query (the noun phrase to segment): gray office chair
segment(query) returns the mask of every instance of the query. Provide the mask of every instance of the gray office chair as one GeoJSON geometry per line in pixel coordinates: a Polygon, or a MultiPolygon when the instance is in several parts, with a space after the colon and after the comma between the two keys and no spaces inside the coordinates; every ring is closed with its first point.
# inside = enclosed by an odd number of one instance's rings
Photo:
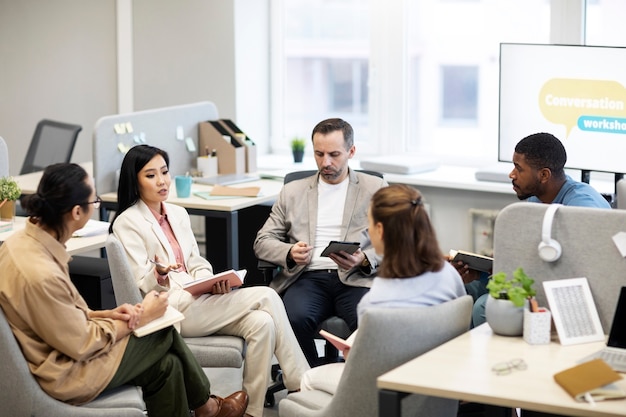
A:
{"type": "MultiPolygon", "coordinates": [[[[220,335],[212,335],[203,337],[185,337],[185,341],[201,366],[205,368],[223,367],[241,368],[245,352],[244,341],[241,337],[220,335]]],[[[116,301],[118,305],[125,303],[136,304],[142,301],[142,297],[133,277],[131,268],[126,255],[125,250],[121,243],[112,233],[107,239],[106,246],[107,258],[109,265],[116,301]]]]}
{"type": "Polygon", "coordinates": [[[125,386],[103,393],[93,401],[81,406],[75,406],[56,400],[43,391],[31,373],[17,341],[14,336],[2,309],[0,308],[0,369],[0,402],[3,415],[10,415],[14,417],[89,417],[145,417],[144,411],[145,407],[139,388],[132,386],[125,386]]]}
{"type": "MultiPolygon", "coordinates": [[[[379,416],[378,393],[376,381],[377,377],[438,346],[468,331],[473,301],[471,296],[466,295],[442,304],[428,307],[392,308],[374,308],[366,311],[359,323],[359,330],[334,395],[318,390],[297,392],[290,394],[279,403],[279,416],[284,417],[308,417],[379,416]]],[[[411,395],[402,401],[402,415],[423,416],[453,417],[457,415],[458,400],[419,395],[411,395]]]]}
{"type": "Polygon", "coordinates": [[[0,137],[0,177],[5,177],[9,175],[9,166],[8,149],[6,143],[2,137],[0,137]]]}
{"type": "Polygon", "coordinates": [[[43,119],[37,125],[19,175],[21,175],[43,170],[50,164],[62,162],[70,162],[71,158],[77,139],[79,133],[83,128],[79,125],[70,124],[51,120],[43,119]]]}

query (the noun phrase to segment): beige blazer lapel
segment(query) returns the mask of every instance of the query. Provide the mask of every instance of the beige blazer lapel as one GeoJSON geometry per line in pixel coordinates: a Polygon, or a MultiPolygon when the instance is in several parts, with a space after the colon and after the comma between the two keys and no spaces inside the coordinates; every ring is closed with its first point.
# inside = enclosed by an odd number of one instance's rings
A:
{"type": "MultiPolygon", "coordinates": [[[[168,263],[176,263],[176,259],[172,248],[166,236],[157,220],[149,208],[144,202],[140,200],[137,204],[140,211],[145,220],[149,223],[152,231],[155,235],[160,243],[162,247],[167,254],[168,259],[168,263]]],[[[173,231],[175,229],[172,227],[173,231]]]]}

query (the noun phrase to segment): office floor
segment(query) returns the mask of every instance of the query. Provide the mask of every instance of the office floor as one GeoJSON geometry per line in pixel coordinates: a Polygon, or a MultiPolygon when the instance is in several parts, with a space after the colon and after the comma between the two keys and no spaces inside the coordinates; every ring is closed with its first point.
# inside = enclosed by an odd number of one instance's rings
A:
{"type": "MultiPolygon", "coordinates": [[[[204,369],[211,383],[211,393],[219,396],[227,396],[233,392],[241,389],[242,368],[213,368],[209,369],[204,369]]],[[[264,411],[263,417],[278,417],[278,402],[287,395],[287,391],[283,390],[275,394],[275,405],[271,408],[265,408],[264,411]]]]}

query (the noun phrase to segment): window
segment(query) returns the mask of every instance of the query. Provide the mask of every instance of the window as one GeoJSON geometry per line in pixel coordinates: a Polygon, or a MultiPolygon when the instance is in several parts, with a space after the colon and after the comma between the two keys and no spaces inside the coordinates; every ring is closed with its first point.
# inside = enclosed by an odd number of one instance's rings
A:
{"type": "MultiPolygon", "coordinates": [[[[442,163],[465,164],[487,164],[497,161],[499,62],[499,46],[501,42],[546,43],[561,42],[561,36],[580,33],[580,14],[570,10],[583,4],[567,0],[488,0],[474,1],[452,0],[274,0],[273,13],[281,13],[277,22],[285,22],[274,31],[271,48],[274,54],[272,73],[272,148],[274,152],[287,152],[290,136],[309,136],[313,126],[325,117],[343,117],[353,125],[360,156],[411,152],[441,157],[442,163]],[[462,154],[456,154],[449,149],[463,149],[462,154]]],[[[626,3],[621,0],[593,0],[587,4],[587,44],[626,45],[626,32],[621,31],[620,17],[626,10],[626,3]]]]}
{"type": "Polygon", "coordinates": [[[282,53],[272,61],[280,68],[273,68],[273,105],[274,119],[272,148],[279,151],[287,149],[290,138],[296,136],[308,137],[316,123],[328,117],[341,117],[350,122],[355,131],[355,137],[363,138],[364,127],[368,124],[369,38],[369,0],[307,0],[284,0],[282,9],[284,26],[281,37],[275,44],[282,45],[282,53]]]}
{"type": "Polygon", "coordinates": [[[441,118],[444,123],[448,121],[476,121],[477,117],[478,91],[478,68],[474,66],[443,66],[441,69],[442,88],[441,95],[442,99],[441,114],[441,118]]]}

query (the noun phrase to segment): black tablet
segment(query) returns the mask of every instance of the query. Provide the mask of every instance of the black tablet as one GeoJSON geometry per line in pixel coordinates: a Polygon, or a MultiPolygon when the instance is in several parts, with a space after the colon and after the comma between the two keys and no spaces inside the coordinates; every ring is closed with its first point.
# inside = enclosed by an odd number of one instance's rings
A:
{"type": "Polygon", "coordinates": [[[342,251],[352,254],[359,249],[360,243],[358,242],[333,241],[331,241],[327,247],[323,250],[320,256],[324,257],[328,257],[330,253],[334,253],[342,251]]]}

